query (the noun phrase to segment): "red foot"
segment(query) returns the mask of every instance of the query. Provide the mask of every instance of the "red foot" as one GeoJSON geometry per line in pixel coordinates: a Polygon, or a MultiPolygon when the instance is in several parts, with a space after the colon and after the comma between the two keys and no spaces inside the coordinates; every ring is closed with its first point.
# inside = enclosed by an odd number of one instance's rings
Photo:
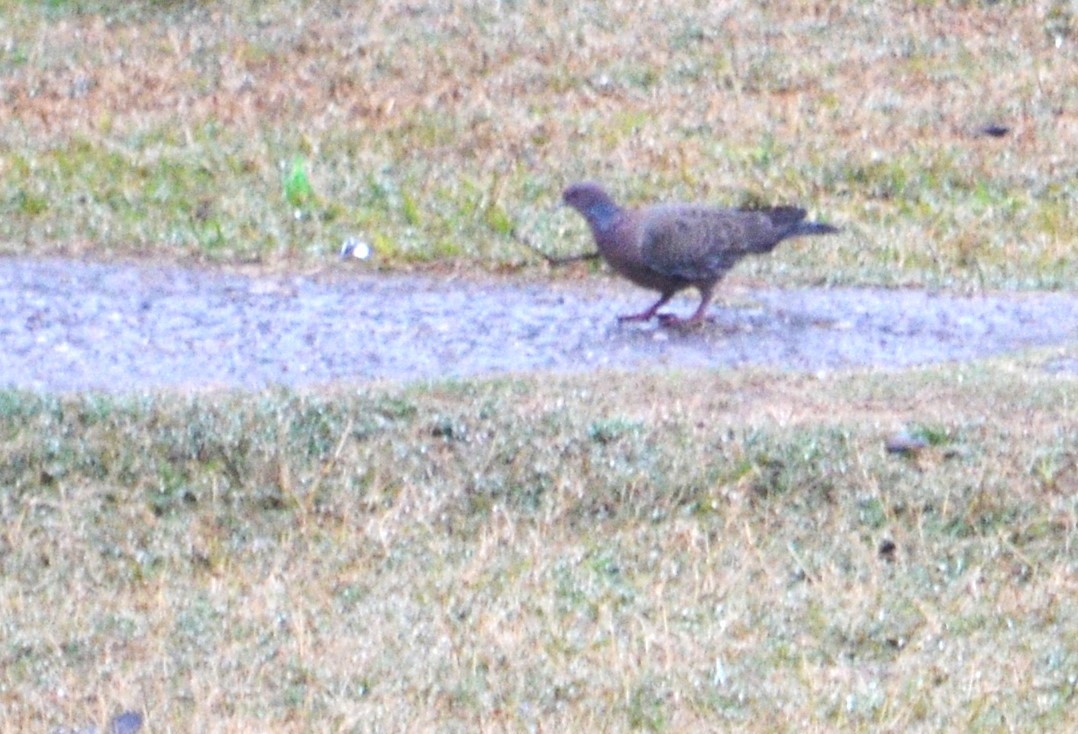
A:
{"type": "Polygon", "coordinates": [[[704,316],[695,315],[687,319],[678,316],[670,313],[661,313],[657,315],[661,327],[687,329],[698,328],[704,325],[707,320],[704,316]]]}
{"type": "Polygon", "coordinates": [[[655,315],[653,311],[649,310],[641,313],[626,315],[619,315],[616,319],[620,322],[645,322],[651,319],[655,315]]]}

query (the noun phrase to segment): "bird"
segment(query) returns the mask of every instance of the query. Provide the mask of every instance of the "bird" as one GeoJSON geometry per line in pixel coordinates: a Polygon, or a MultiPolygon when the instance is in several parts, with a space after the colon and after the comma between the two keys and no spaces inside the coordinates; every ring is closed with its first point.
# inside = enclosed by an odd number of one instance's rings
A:
{"type": "Polygon", "coordinates": [[[637,285],[660,293],[659,300],[642,312],[618,317],[618,321],[648,321],[657,315],[662,326],[695,326],[704,323],[717,283],[744,255],[768,253],[782,240],[797,236],[831,234],[840,230],[829,224],[805,220],[806,210],[791,206],[750,209],[720,208],[703,204],[683,203],[658,204],[635,209],[619,207],[599,183],[586,181],[572,184],[563,190],[562,202],[579,212],[587,221],[600,255],[614,271],[637,285]],[[695,286],[701,297],[699,308],[687,319],[659,311],[678,291],[695,286]]]}

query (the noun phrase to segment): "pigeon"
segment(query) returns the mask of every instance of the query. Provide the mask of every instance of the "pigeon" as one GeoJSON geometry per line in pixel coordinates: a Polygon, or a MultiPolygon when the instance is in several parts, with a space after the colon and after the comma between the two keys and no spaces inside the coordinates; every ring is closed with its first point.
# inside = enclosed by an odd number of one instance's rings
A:
{"type": "Polygon", "coordinates": [[[620,321],[647,321],[658,315],[661,324],[694,326],[703,323],[717,283],[745,255],[767,253],[784,239],[797,236],[829,234],[840,230],[828,224],[804,221],[806,210],[790,206],[754,209],[732,209],[685,203],[660,204],[636,209],[620,208],[599,184],[592,182],[570,184],[563,192],[563,202],[578,211],[587,221],[601,256],[616,272],[636,284],[660,293],[659,300],[643,312],[618,317],[620,321]],[[702,296],[699,306],[688,320],[659,311],[676,293],[694,286],[702,296]]]}

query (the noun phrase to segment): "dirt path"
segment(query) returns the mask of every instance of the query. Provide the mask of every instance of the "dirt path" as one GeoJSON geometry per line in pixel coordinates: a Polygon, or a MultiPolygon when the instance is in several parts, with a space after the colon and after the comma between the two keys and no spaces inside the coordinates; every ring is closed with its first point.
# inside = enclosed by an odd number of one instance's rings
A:
{"type": "MultiPolygon", "coordinates": [[[[1078,373],[1078,294],[1068,293],[963,297],[871,289],[727,290],[727,296],[751,305],[714,306],[716,325],[697,333],[616,324],[614,315],[643,308],[651,295],[598,278],[585,285],[460,281],[355,273],[354,277],[257,277],[165,267],[54,260],[3,259],[0,268],[0,385],[51,391],[87,389],[122,390],[164,387],[298,385],[386,378],[407,380],[542,370],[575,371],[600,367],[773,365],[795,371],[857,366],[898,366],[974,358],[1036,346],[1059,345],[1068,349],[1052,368],[1078,373]]],[[[690,312],[691,301],[676,301],[672,310],[690,312]]]]}

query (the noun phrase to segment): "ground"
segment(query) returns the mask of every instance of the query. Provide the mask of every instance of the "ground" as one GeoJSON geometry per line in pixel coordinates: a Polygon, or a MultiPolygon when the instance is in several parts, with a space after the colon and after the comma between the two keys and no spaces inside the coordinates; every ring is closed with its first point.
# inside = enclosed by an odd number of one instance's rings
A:
{"type": "MultiPolygon", "coordinates": [[[[870,367],[890,368],[956,361],[1052,346],[1059,352],[1045,367],[1074,372],[1074,361],[1066,358],[1078,326],[1078,297],[1065,293],[958,296],[920,290],[852,288],[763,289],[730,284],[733,303],[712,308],[712,321],[696,330],[618,324],[616,314],[636,311],[654,295],[598,276],[579,283],[533,278],[390,275],[345,261],[302,275],[250,275],[132,264],[13,259],[0,262],[0,329],[7,347],[0,357],[0,383],[48,391],[299,387],[370,381],[444,380],[536,372],[587,373],[600,369],[620,371],[761,366],[783,371],[808,372],[870,367]],[[55,298],[57,283],[63,283],[69,298],[55,298]]],[[[670,306],[688,312],[696,306],[687,298],[670,306]]]]}

